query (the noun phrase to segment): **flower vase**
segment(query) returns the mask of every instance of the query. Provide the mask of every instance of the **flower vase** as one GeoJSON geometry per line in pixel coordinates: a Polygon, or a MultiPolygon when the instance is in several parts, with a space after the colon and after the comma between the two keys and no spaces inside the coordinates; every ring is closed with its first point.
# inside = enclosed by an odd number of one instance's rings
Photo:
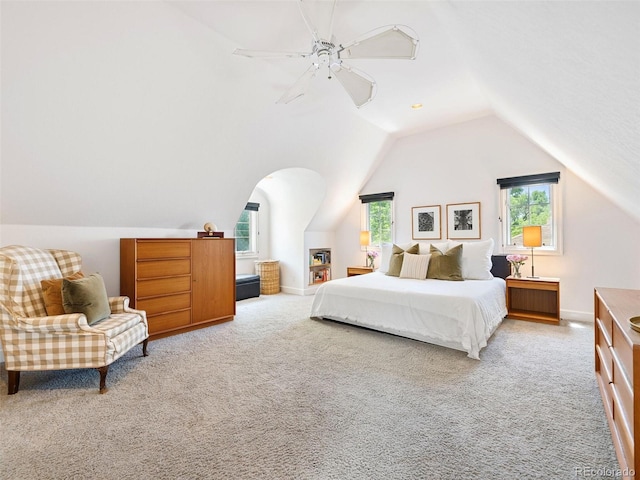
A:
{"type": "Polygon", "coordinates": [[[513,264],[514,271],[512,275],[515,278],[521,278],[520,265],[518,264],[513,264]]]}
{"type": "Polygon", "coordinates": [[[374,267],[374,257],[368,257],[368,264],[367,266],[373,269],[374,267]]]}

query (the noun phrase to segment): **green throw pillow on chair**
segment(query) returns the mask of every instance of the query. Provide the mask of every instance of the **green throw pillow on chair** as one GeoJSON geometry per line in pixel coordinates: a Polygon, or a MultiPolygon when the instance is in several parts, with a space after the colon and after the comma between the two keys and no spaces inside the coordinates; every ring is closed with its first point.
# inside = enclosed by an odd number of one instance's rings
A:
{"type": "Polygon", "coordinates": [[[62,297],[64,310],[67,314],[72,313],[82,313],[86,315],[89,326],[110,316],[111,312],[108,297],[103,279],[99,274],[92,274],[85,278],[73,280],[65,278],[62,283],[62,297]]]}

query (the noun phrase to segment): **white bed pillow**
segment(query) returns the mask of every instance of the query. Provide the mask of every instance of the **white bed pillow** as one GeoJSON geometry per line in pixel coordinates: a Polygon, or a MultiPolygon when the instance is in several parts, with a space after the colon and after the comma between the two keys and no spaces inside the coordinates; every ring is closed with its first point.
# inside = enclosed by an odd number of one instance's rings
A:
{"type": "Polygon", "coordinates": [[[429,263],[431,256],[430,254],[423,255],[421,254],[411,254],[405,252],[401,270],[399,277],[402,278],[407,278],[423,280],[426,279],[429,263]]]}
{"type": "Polygon", "coordinates": [[[445,241],[425,243],[420,243],[420,254],[430,254],[430,248],[432,244],[435,247],[443,253],[446,253],[451,247],[456,245],[450,245],[450,241],[446,240],[445,241]]]}
{"type": "Polygon", "coordinates": [[[460,242],[450,241],[450,248],[461,244],[463,245],[461,266],[462,268],[462,275],[465,280],[492,280],[493,276],[490,271],[492,266],[491,258],[494,246],[494,240],[491,238],[485,241],[473,242],[460,242]]]}
{"type": "Polygon", "coordinates": [[[389,264],[392,253],[393,243],[384,243],[381,247],[381,252],[379,265],[378,270],[381,273],[387,273],[389,268],[389,264]]]}

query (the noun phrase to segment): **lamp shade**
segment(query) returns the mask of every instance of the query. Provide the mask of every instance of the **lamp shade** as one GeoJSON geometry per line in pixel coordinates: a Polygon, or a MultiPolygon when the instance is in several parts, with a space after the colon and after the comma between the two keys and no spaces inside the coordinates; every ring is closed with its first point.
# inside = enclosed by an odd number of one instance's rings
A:
{"type": "Polygon", "coordinates": [[[370,244],[370,232],[368,231],[360,231],[360,245],[363,246],[369,246],[370,244]]]}
{"type": "Polygon", "coordinates": [[[542,230],[541,226],[524,226],[522,231],[523,233],[523,246],[532,248],[542,246],[542,230]]]}

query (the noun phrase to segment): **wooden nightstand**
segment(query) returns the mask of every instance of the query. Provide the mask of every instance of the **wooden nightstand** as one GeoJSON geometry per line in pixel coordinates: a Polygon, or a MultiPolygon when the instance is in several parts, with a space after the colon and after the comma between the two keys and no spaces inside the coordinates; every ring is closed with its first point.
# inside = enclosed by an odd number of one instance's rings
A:
{"type": "Polygon", "coordinates": [[[559,324],[560,318],[560,280],[556,278],[545,277],[533,278],[516,278],[509,276],[506,280],[506,298],[508,313],[508,318],[555,324],[559,324]]]}
{"type": "Polygon", "coordinates": [[[365,274],[373,272],[373,268],[371,267],[364,267],[357,266],[359,267],[347,267],[347,277],[365,274]]]}

